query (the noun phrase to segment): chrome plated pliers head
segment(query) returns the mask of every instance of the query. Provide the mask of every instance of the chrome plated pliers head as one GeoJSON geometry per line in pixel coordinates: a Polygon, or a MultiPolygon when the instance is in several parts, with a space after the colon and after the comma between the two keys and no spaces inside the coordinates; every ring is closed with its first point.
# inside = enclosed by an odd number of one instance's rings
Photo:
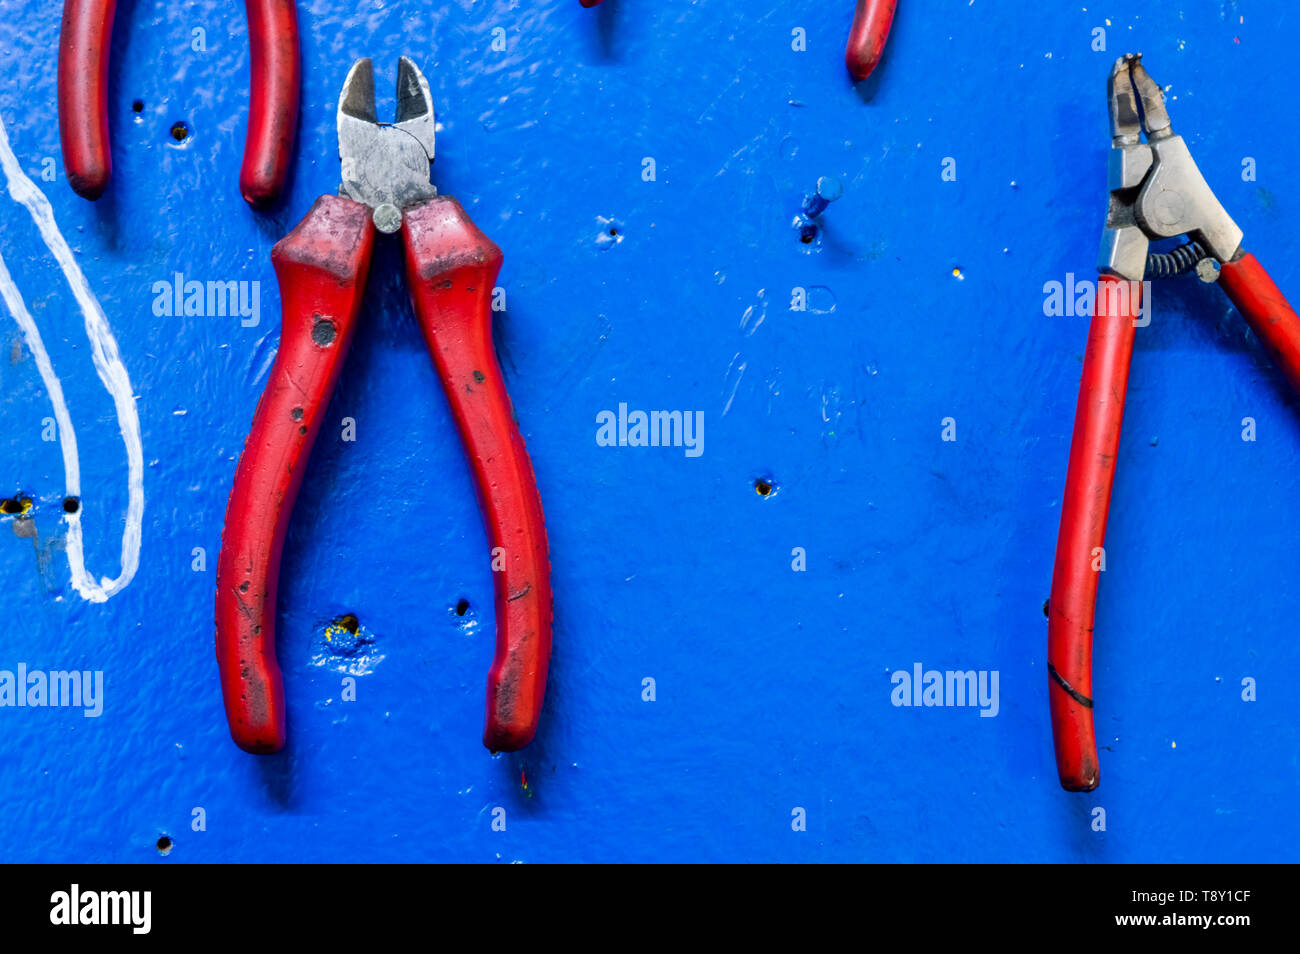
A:
{"type": "Polygon", "coordinates": [[[409,58],[401,56],[398,69],[396,121],[391,124],[378,122],[375,101],[372,59],[360,58],[351,68],[342,87],[337,112],[337,125],[342,176],[339,194],[371,207],[374,225],[383,233],[395,233],[401,226],[403,212],[409,207],[438,195],[429,178],[435,151],[435,116],[429,86],[425,76],[409,58]]]}
{"type": "Polygon", "coordinates": [[[1234,260],[1241,248],[1243,233],[1223,208],[1203,178],[1182,137],[1174,134],[1162,91],[1146,71],[1140,53],[1117,58],[1109,77],[1108,88],[1112,142],[1108,168],[1109,206],[1098,268],[1102,273],[1139,281],[1146,273],[1150,242],[1184,234],[1197,246],[1195,258],[1211,257],[1223,264],[1234,260]]]}

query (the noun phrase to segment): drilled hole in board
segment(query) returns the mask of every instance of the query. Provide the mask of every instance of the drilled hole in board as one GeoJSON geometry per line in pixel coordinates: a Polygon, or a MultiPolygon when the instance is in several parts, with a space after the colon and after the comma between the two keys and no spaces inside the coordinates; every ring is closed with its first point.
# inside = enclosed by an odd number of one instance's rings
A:
{"type": "Polygon", "coordinates": [[[80,509],[80,502],[78,497],[65,497],[62,503],[63,510],[69,514],[77,513],[80,509]]]}
{"type": "Polygon", "coordinates": [[[165,856],[169,854],[173,847],[173,841],[168,835],[162,835],[157,839],[156,846],[158,853],[165,856]]]}
{"type": "Polygon", "coordinates": [[[335,624],[345,630],[349,633],[354,635],[359,632],[359,621],[356,615],[348,613],[344,615],[335,621],[335,624]]]}
{"type": "Polygon", "coordinates": [[[765,478],[757,478],[754,483],[755,492],[760,496],[765,497],[769,496],[774,492],[775,488],[772,482],[765,478]]]}
{"type": "Polygon", "coordinates": [[[132,102],[131,107],[132,111],[138,114],[143,112],[144,108],[144,101],[137,99],[132,102]]]}
{"type": "Polygon", "coordinates": [[[6,498],[0,502],[0,513],[7,515],[18,515],[27,511],[31,506],[31,502],[30,498],[16,498],[6,498]]]}
{"type": "Polygon", "coordinates": [[[173,139],[179,142],[185,141],[190,133],[188,127],[185,122],[178,121],[173,124],[170,130],[170,133],[173,139]]]}
{"type": "Polygon", "coordinates": [[[456,615],[461,617],[465,616],[469,609],[469,602],[463,598],[457,602],[455,609],[456,615]]]}

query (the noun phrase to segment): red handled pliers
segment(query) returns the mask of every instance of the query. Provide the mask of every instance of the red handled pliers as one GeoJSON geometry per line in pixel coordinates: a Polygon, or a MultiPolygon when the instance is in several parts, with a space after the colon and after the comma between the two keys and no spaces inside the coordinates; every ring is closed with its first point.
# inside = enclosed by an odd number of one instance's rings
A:
{"type": "Polygon", "coordinates": [[[410,59],[399,61],[396,124],[377,123],[371,60],[361,58],[350,70],[340,96],[337,119],[342,175],[341,194],[320,196],[309,213],[271,252],[282,296],[282,330],[278,352],[237,468],[227,510],[216,577],[216,651],[229,726],[236,744],[253,754],[278,751],[285,743],[285,704],[274,634],[278,570],[284,536],[308,457],[354,332],[376,232],[402,232],[413,309],[435,363],[470,460],[494,555],[505,557],[495,575],[496,651],[488,679],[485,744],[491,751],[517,751],[534,737],[542,705],[551,646],[552,596],[543,513],[532,470],[492,346],[490,302],[503,254],[481,233],[454,198],[438,195],[428,176],[434,153],[434,114],[427,80],[410,59]]]}
{"type": "Polygon", "coordinates": [[[1110,75],[1108,90],[1112,144],[1109,156],[1109,210],[1102,241],[1094,311],[1085,352],[1065,489],[1049,606],[1049,695],[1057,765],[1061,785],[1069,791],[1091,791],[1098,785],[1099,771],[1094,732],[1091,669],[1094,611],[1109,502],[1113,484],[1130,362],[1141,308],[1143,277],[1167,277],[1195,267],[1204,278],[1217,280],[1256,336],[1264,343],[1294,388],[1300,391],[1300,318],[1255,258],[1242,249],[1243,234],[1221,206],[1195,164],[1182,137],[1173,133],[1162,92],[1145,70],[1139,53],[1118,59],[1110,75]],[[1166,253],[1150,253],[1150,242],[1185,235],[1190,241],[1166,253]]]}
{"type": "MultiPolygon", "coordinates": [[[[250,45],[251,89],[248,128],[240,178],[242,196],[253,205],[267,204],[278,196],[286,179],[297,123],[300,77],[299,44],[294,0],[245,0],[250,45]]],[[[65,0],[60,37],[57,76],[57,93],[60,135],[66,171],[74,191],[88,199],[98,199],[106,188],[111,170],[107,106],[108,62],[116,0],[65,0]]]]}
{"type": "Polygon", "coordinates": [[[882,56],[891,28],[898,0],[856,0],[855,14],[846,48],[845,61],[849,72],[855,81],[865,80],[874,71],[882,56]]]}

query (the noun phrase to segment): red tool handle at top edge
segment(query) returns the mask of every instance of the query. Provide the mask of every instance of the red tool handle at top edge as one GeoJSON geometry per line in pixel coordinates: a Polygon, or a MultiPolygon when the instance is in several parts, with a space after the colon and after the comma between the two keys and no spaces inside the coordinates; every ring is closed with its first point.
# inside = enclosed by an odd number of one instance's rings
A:
{"type": "Polygon", "coordinates": [[[1300,393],[1300,319],[1285,297],[1253,255],[1246,253],[1237,260],[1221,265],[1219,282],[1230,299],[1241,313],[1255,334],[1265,345],[1296,391],[1300,393]]]}
{"type": "Polygon", "coordinates": [[[1092,640],[1099,571],[1103,568],[1105,532],[1120,439],[1128,376],[1134,341],[1135,321],[1141,310],[1141,284],[1104,274],[1098,281],[1094,311],[1085,352],[1062,507],[1049,607],[1049,698],[1057,767],[1061,785],[1069,791],[1092,791],[1100,779],[1094,731],[1092,692],[1092,640]]]}
{"type": "Polygon", "coordinates": [[[882,56],[889,35],[896,9],[897,0],[857,0],[855,14],[846,49],[845,60],[848,70],[856,81],[864,80],[874,71],[882,56]]]}
{"type": "Polygon", "coordinates": [[[241,195],[252,205],[264,205],[277,198],[286,182],[298,118],[300,77],[299,41],[294,0],[246,0],[250,50],[250,91],[248,125],[240,176],[241,195]]]}
{"type": "Polygon", "coordinates": [[[85,199],[98,199],[106,188],[111,172],[107,109],[107,84],[109,56],[116,0],[65,0],[60,34],[57,70],[57,94],[59,129],[65,170],[72,188],[85,199]]]}
{"type": "Polygon", "coordinates": [[[239,461],[227,509],[216,576],[216,650],[227,717],[234,742],[253,754],[279,751],[285,743],[285,702],[275,643],[275,621],[278,574],[283,541],[308,458],[353,335],[374,240],[370,208],[345,198],[327,195],[319,198],[303,221],[272,249],[272,259],[282,295],[282,327],[278,352],[239,461]]]}
{"type": "Polygon", "coordinates": [[[497,631],[495,655],[488,679],[484,743],[491,751],[514,751],[527,745],[535,734],[542,707],[551,648],[552,606],[549,559],[542,507],[531,464],[508,397],[492,344],[490,303],[503,256],[497,246],[476,227],[453,197],[438,197],[406,211],[403,217],[407,274],[416,316],[436,365],[469,459],[492,547],[497,631]]]}

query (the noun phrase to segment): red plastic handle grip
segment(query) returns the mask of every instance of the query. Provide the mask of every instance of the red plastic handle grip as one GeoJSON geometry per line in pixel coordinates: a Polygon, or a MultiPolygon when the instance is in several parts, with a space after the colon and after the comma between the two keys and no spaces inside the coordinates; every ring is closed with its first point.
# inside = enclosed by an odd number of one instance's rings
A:
{"type": "Polygon", "coordinates": [[[1062,787],[1070,791],[1091,791],[1098,785],[1099,773],[1094,731],[1092,693],[1092,640],[1100,558],[1114,478],[1135,330],[1135,320],[1141,309],[1141,284],[1103,274],[1098,283],[1093,317],[1086,346],[1064,494],[1049,607],[1049,697],[1057,766],[1062,787]]]}
{"type": "Polygon", "coordinates": [[[1300,319],[1285,297],[1253,255],[1246,253],[1237,260],[1221,266],[1219,281],[1228,296],[1241,313],[1255,334],[1265,345],[1285,374],[1292,387],[1300,393],[1300,319]]]}
{"type": "Polygon", "coordinates": [[[299,225],[273,248],[272,259],[282,294],[282,329],[278,352],[238,465],[226,515],[216,577],[216,651],[228,721],[233,740],[247,752],[277,752],[285,743],[285,706],[281,675],[275,652],[275,620],[278,573],[284,537],[308,457],[354,331],[375,235],[369,208],[348,199],[322,195],[299,225]]]}
{"type": "Polygon", "coordinates": [[[263,205],[273,201],[283,188],[287,176],[298,116],[300,77],[299,41],[294,0],[245,0],[249,32],[251,77],[248,127],[240,176],[241,195],[252,205],[263,205]]]}
{"type": "Polygon", "coordinates": [[[857,0],[855,14],[846,49],[845,60],[848,70],[855,80],[860,81],[869,77],[880,61],[889,35],[896,9],[897,0],[857,0]]]}
{"type": "Polygon", "coordinates": [[[497,645],[488,680],[484,743],[491,751],[514,751],[528,744],[536,732],[542,706],[551,648],[552,598],[548,552],[542,508],[531,465],[493,349],[490,304],[494,283],[502,263],[502,252],[471,221],[455,198],[437,197],[403,214],[407,273],[416,316],[438,370],[471,465],[493,552],[504,557],[504,566],[494,575],[497,645]]]}
{"type": "Polygon", "coordinates": [[[57,96],[60,134],[65,170],[72,188],[80,195],[91,200],[99,198],[106,188],[111,172],[107,110],[107,79],[109,54],[116,0],[65,0],[61,25],[57,72],[57,96]]]}

